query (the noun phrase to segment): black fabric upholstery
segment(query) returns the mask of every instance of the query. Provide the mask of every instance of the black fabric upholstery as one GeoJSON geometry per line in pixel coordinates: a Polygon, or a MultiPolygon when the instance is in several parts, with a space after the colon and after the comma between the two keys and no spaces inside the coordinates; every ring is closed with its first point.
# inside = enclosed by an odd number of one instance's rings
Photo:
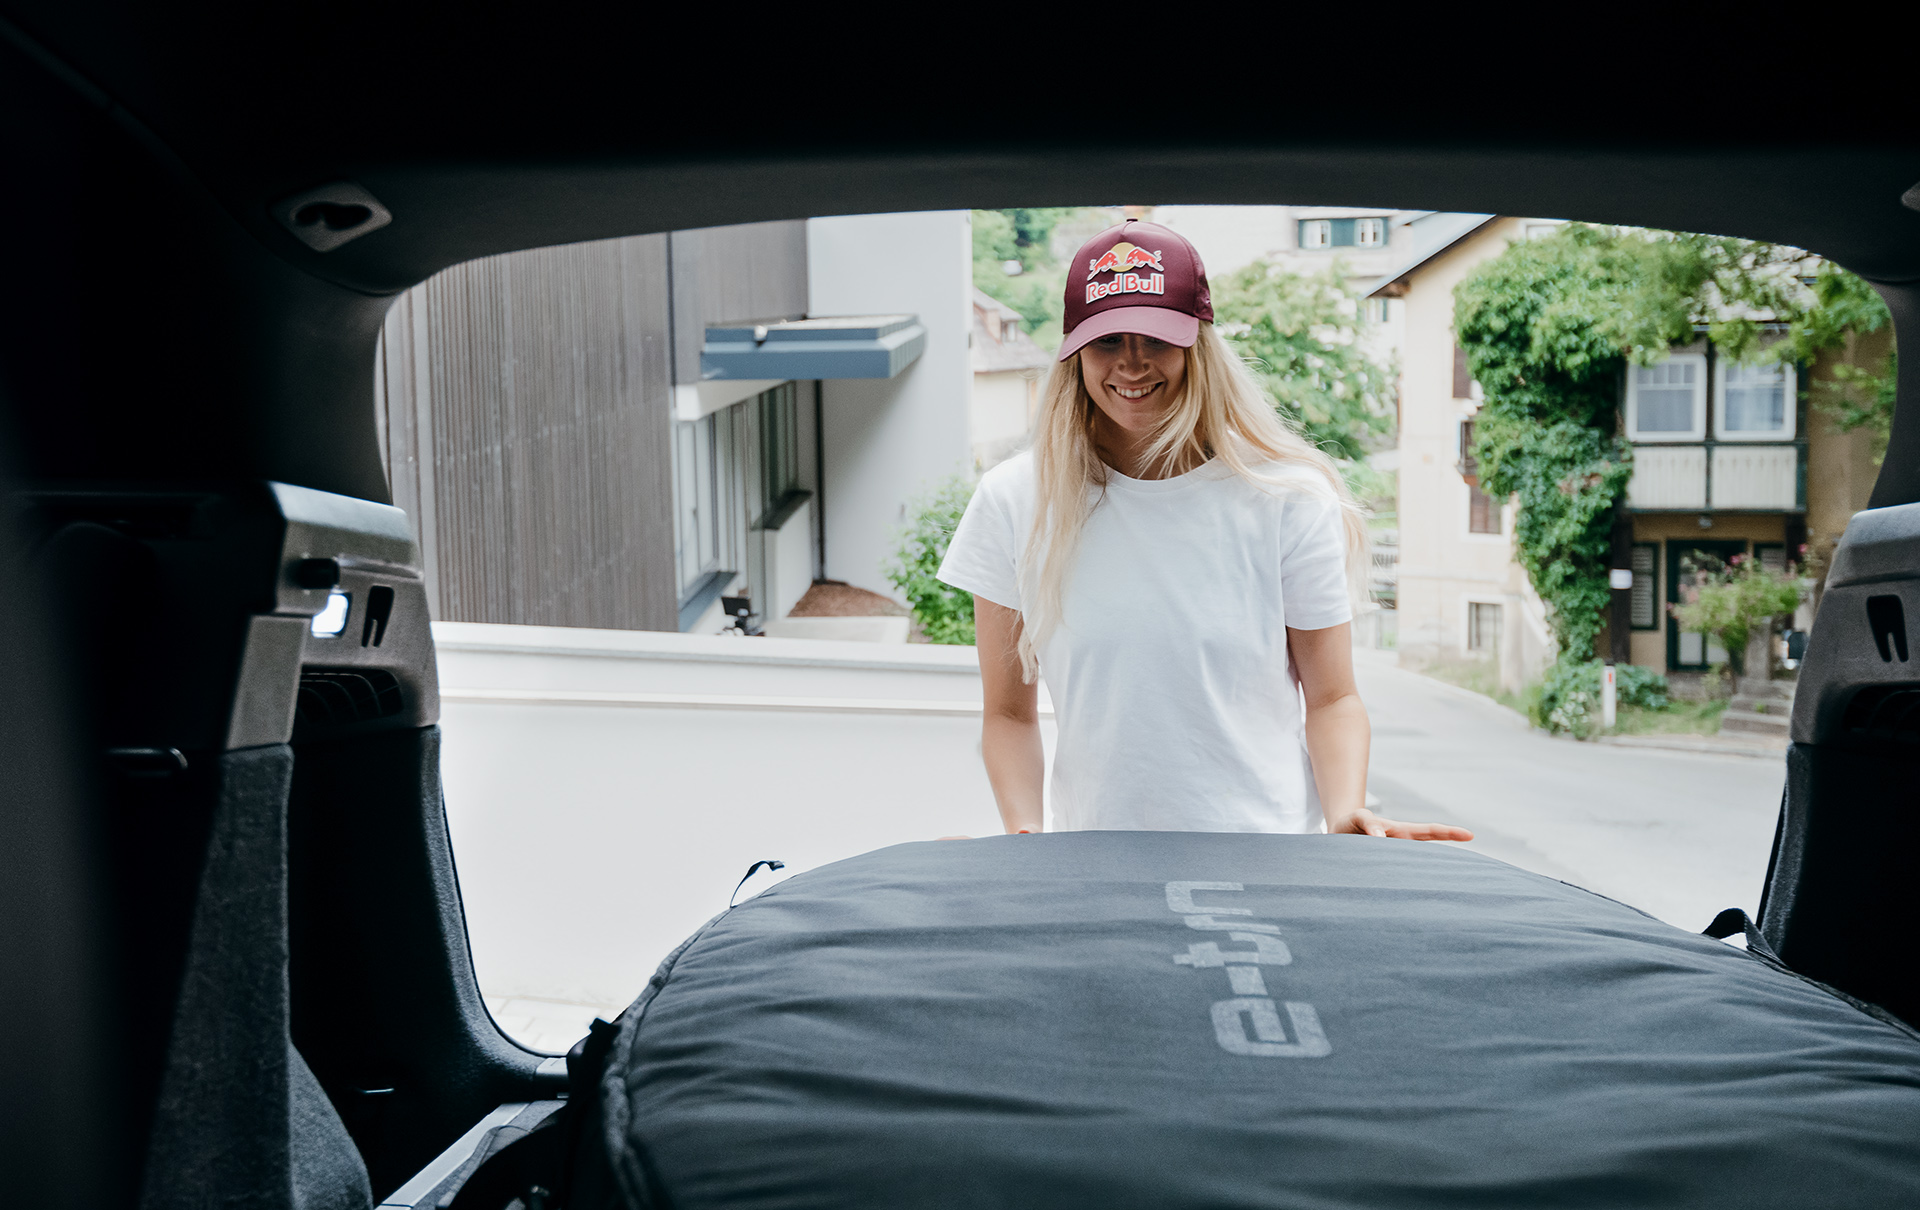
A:
{"type": "Polygon", "coordinates": [[[289,1039],[286,811],[293,761],[291,747],[276,745],[227,753],[219,758],[220,789],[143,1177],[140,1210],[184,1210],[215,1205],[241,1210],[365,1210],[372,1205],[366,1170],[332,1106],[289,1039]]]}
{"type": "Polygon", "coordinates": [[[626,1015],[602,1081],[599,1168],[578,1186],[624,1207],[1271,1207],[1385,1210],[1396,1207],[1779,1207],[1920,1205],[1920,1037],[1764,960],[1581,890],[1459,849],[1359,837],[1102,832],[910,844],[803,873],[716,920],[675,956],[626,1015]]]}

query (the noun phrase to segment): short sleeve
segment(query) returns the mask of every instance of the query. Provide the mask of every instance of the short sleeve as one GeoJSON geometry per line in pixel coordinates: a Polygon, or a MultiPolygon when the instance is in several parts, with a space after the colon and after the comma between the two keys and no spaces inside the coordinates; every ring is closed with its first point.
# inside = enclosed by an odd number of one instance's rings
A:
{"type": "Polygon", "coordinates": [[[1312,497],[1297,497],[1289,501],[1284,514],[1286,530],[1282,538],[1281,586],[1286,626],[1302,630],[1323,629],[1352,621],[1352,609],[1348,585],[1343,517],[1338,503],[1312,497]]]}
{"type": "Polygon", "coordinates": [[[942,582],[1011,609],[1019,610],[1018,573],[1018,552],[1020,548],[1008,503],[992,475],[982,481],[959,522],[936,576],[942,582]]]}

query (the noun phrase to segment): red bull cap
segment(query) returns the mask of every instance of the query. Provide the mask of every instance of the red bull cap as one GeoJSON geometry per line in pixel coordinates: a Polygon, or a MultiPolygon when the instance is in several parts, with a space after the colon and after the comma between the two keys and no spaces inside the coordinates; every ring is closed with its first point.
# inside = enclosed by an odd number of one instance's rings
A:
{"type": "Polygon", "coordinates": [[[1089,342],[1105,335],[1137,333],[1188,348],[1197,340],[1199,322],[1214,320],[1205,269],[1198,252],[1186,239],[1164,225],[1130,219],[1093,237],[1079,250],[1067,275],[1064,320],[1065,335],[1058,358],[1063,361],[1089,342]]]}

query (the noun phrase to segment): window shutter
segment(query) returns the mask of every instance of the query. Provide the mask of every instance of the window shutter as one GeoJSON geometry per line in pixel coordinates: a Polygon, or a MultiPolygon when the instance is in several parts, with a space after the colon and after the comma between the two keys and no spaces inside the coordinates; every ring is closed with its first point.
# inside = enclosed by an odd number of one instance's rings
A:
{"type": "Polygon", "coordinates": [[[1630,596],[1630,625],[1636,629],[1655,629],[1658,625],[1655,597],[1655,571],[1657,547],[1647,544],[1635,544],[1631,551],[1631,568],[1633,580],[1630,596]]]}
{"type": "Polygon", "coordinates": [[[1466,399],[1471,397],[1471,385],[1472,381],[1464,348],[1457,344],[1454,351],[1453,370],[1453,399],[1466,399]]]}

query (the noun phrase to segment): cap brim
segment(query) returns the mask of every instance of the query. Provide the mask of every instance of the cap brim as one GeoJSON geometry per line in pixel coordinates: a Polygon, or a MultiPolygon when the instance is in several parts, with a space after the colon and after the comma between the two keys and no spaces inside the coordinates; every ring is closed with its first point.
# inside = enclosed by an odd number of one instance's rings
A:
{"type": "Polygon", "coordinates": [[[1196,341],[1200,321],[1197,317],[1164,307],[1138,306],[1113,308],[1092,314],[1063,339],[1057,360],[1063,361],[1093,340],[1104,336],[1129,333],[1149,336],[1183,348],[1191,348],[1196,341]]]}

